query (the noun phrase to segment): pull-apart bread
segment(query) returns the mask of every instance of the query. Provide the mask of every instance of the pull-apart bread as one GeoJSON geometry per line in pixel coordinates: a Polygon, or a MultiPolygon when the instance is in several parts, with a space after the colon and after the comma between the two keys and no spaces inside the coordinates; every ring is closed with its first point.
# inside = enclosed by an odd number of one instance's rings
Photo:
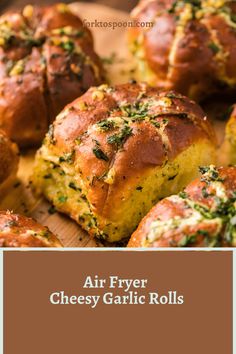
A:
{"type": "Polygon", "coordinates": [[[72,14],[68,6],[63,4],[59,4],[49,7],[41,8],[28,5],[20,12],[6,13],[0,17],[0,128],[6,131],[11,138],[22,146],[39,144],[48,130],[48,126],[64,106],[86,91],[91,85],[97,85],[101,83],[102,70],[100,61],[93,48],[93,39],[89,30],[83,26],[82,21],[76,16],[72,14]]]}
{"type": "Polygon", "coordinates": [[[11,142],[4,132],[0,130],[0,195],[5,192],[5,191],[15,179],[18,167],[19,158],[19,154],[18,149],[15,143],[11,142]]]}
{"type": "Polygon", "coordinates": [[[12,213],[7,211],[0,211],[0,247],[62,247],[62,245],[58,239],[50,232],[48,228],[43,226],[39,224],[34,220],[30,218],[12,213]]]}
{"type": "Polygon", "coordinates": [[[216,168],[213,165],[200,168],[201,174],[201,178],[196,180],[188,185],[184,191],[164,199],[157,204],[147,215],[142,221],[137,229],[133,234],[128,244],[128,247],[227,247],[236,246],[236,167],[220,168],[216,168]]]}
{"type": "Polygon", "coordinates": [[[212,163],[215,159],[215,139],[213,131],[200,107],[182,95],[171,92],[161,92],[142,83],[133,83],[110,87],[106,85],[90,88],[84,95],[65,107],[51,127],[37,156],[33,179],[34,186],[39,193],[43,193],[53,204],[57,210],[68,214],[92,235],[114,242],[131,235],[141,219],[159,199],[181,190],[193,178],[197,176],[199,165],[212,163]]]}
{"type": "Polygon", "coordinates": [[[235,91],[236,85],[236,2],[225,0],[194,0],[190,1],[180,0],[141,0],[131,14],[132,19],[138,22],[147,22],[146,26],[137,26],[130,28],[129,37],[131,50],[137,60],[139,78],[148,82],[153,85],[166,89],[174,89],[194,99],[201,99],[212,93],[218,92],[235,91]]]}

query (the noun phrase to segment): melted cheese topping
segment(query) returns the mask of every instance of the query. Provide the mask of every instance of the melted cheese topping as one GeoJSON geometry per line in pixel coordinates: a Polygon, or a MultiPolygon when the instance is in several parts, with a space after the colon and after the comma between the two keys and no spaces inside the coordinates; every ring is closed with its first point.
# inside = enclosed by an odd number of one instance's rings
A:
{"type": "Polygon", "coordinates": [[[223,217],[228,216],[223,214],[218,216],[206,217],[205,213],[211,214],[218,211],[218,200],[223,206],[231,202],[227,194],[225,186],[222,181],[213,180],[212,173],[217,172],[212,164],[206,173],[204,173],[204,179],[208,180],[207,184],[210,196],[214,195],[214,201],[209,209],[204,203],[196,202],[188,198],[183,199],[176,195],[166,198],[176,205],[180,205],[184,203],[186,210],[185,209],[186,217],[181,217],[177,216],[164,221],[158,220],[153,221],[150,225],[150,229],[146,238],[143,242],[143,247],[146,247],[165,236],[168,233],[175,230],[180,234],[191,236],[187,234],[189,226],[190,227],[198,226],[200,223],[202,229],[208,229],[209,226],[212,226],[211,230],[215,230],[207,236],[212,239],[219,236],[220,236],[223,232],[226,238],[230,235],[232,244],[235,245],[236,231],[234,227],[236,224],[236,202],[232,203],[232,207],[235,213],[235,216],[231,217],[229,216],[229,220],[224,221],[223,217]],[[232,225],[231,231],[227,231],[227,228],[225,230],[225,224],[227,221],[230,228],[232,225]],[[227,237],[227,232],[230,234],[227,237]]]}
{"type": "MultiPolygon", "coordinates": [[[[165,78],[158,77],[158,75],[150,68],[146,59],[146,55],[143,37],[144,33],[140,33],[135,43],[131,44],[131,50],[137,60],[138,70],[137,77],[140,81],[144,79],[152,85],[156,85],[156,80],[161,87],[167,88],[172,87],[172,79],[176,64],[176,58],[180,41],[185,37],[185,29],[188,23],[195,18],[204,24],[208,29],[209,33],[211,36],[213,45],[219,49],[217,51],[213,57],[213,59],[217,64],[217,70],[216,77],[219,81],[224,82],[230,87],[236,86],[236,78],[229,77],[226,72],[226,63],[230,54],[224,47],[218,38],[215,30],[211,28],[207,20],[208,16],[215,15],[221,17],[230,28],[236,29],[236,22],[233,21],[231,17],[231,9],[227,6],[228,2],[227,0],[202,0],[199,6],[184,2],[185,1],[176,1],[173,6],[175,16],[179,16],[176,22],[176,30],[168,58],[169,64],[167,73],[165,78]]],[[[192,85],[189,89],[189,96],[198,96],[198,85],[192,85]]],[[[157,13],[154,22],[157,22],[159,14],[157,13]]]]}

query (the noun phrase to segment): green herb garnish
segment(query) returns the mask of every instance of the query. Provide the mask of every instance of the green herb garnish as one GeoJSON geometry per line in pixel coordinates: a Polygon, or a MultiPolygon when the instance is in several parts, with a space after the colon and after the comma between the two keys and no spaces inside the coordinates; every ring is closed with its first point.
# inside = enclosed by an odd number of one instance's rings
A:
{"type": "Polygon", "coordinates": [[[166,94],[166,97],[172,99],[183,99],[183,96],[180,94],[178,94],[174,92],[170,92],[166,94]]]}
{"type": "Polygon", "coordinates": [[[142,186],[138,186],[137,188],[136,186],[136,190],[141,191],[143,190],[143,187],[142,186]]]}
{"type": "Polygon", "coordinates": [[[178,247],[186,247],[195,243],[196,241],[196,235],[185,235],[178,243],[178,247]]]}
{"type": "Polygon", "coordinates": [[[188,194],[185,192],[183,191],[179,193],[179,197],[183,199],[187,199],[188,198],[188,194]]]}
{"type": "Polygon", "coordinates": [[[177,172],[175,175],[168,177],[168,181],[172,180],[176,179],[175,178],[178,174],[177,172]]]}
{"type": "Polygon", "coordinates": [[[113,129],[115,125],[115,122],[111,120],[103,120],[99,122],[98,121],[97,125],[100,129],[104,131],[108,131],[113,129]]]}
{"type": "Polygon", "coordinates": [[[135,121],[141,121],[145,119],[147,117],[148,113],[148,104],[147,102],[143,103],[143,102],[138,101],[133,104],[127,104],[120,107],[121,110],[123,114],[127,117],[131,118],[135,121]]]}
{"type": "Polygon", "coordinates": [[[112,145],[114,145],[118,148],[116,149],[122,148],[124,144],[127,140],[132,134],[132,128],[127,125],[124,125],[124,126],[119,133],[112,135],[109,138],[108,136],[107,142],[112,145]]]}
{"type": "Polygon", "coordinates": [[[40,231],[38,235],[40,236],[48,239],[50,236],[50,235],[49,231],[45,230],[41,231],[40,231]]]}
{"type": "Polygon", "coordinates": [[[209,197],[209,193],[207,191],[206,187],[203,187],[202,190],[202,195],[204,198],[208,198],[209,197]]]}
{"type": "Polygon", "coordinates": [[[73,41],[71,40],[66,40],[68,41],[62,42],[60,43],[60,47],[69,52],[73,52],[73,51],[75,47],[75,45],[73,41]]]}
{"type": "Polygon", "coordinates": [[[68,197],[63,195],[58,197],[58,201],[61,203],[65,203],[67,201],[68,197]]]}
{"type": "Polygon", "coordinates": [[[100,145],[96,140],[96,144],[95,146],[92,150],[94,154],[98,159],[106,161],[106,162],[110,160],[109,159],[108,156],[104,153],[100,147],[100,145]]]}
{"type": "Polygon", "coordinates": [[[70,182],[69,184],[69,188],[70,188],[76,191],[81,191],[81,188],[77,187],[74,182],[70,182]]]}
{"type": "Polygon", "coordinates": [[[160,126],[160,123],[154,120],[150,120],[150,123],[156,127],[156,128],[160,128],[161,124],[160,126]]]}
{"type": "Polygon", "coordinates": [[[223,178],[219,177],[219,173],[215,167],[208,167],[202,166],[204,167],[199,167],[199,170],[202,175],[203,175],[201,179],[201,180],[206,182],[209,183],[210,181],[214,181],[223,182],[224,180],[223,178]]]}
{"type": "Polygon", "coordinates": [[[212,51],[214,54],[217,54],[220,50],[219,46],[213,42],[212,42],[208,44],[208,46],[212,51]]]}
{"type": "Polygon", "coordinates": [[[73,162],[74,154],[76,152],[72,151],[74,152],[64,154],[64,155],[59,157],[59,161],[60,163],[65,162],[69,163],[70,164],[73,162]]]}
{"type": "Polygon", "coordinates": [[[52,178],[52,174],[50,173],[43,176],[44,179],[48,179],[52,178]]]}

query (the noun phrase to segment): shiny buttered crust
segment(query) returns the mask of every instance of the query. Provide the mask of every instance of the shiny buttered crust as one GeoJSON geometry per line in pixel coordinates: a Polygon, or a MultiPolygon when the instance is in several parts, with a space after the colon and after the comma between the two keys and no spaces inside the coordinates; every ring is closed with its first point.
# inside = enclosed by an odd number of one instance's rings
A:
{"type": "Polygon", "coordinates": [[[232,113],[228,122],[226,125],[226,132],[225,139],[227,146],[228,151],[227,151],[229,158],[229,163],[232,164],[236,164],[236,104],[233,108],[232,113]]]}
{"type": "Polygon", "coordinates": [[[42,147],[37,154],[33,180],[33,184],[38,192],[43,194],[53,203],[57,210],[67,213],[92,235],[113,242],[130,236],[141,219],[159,199],[180,190],[196,175],[199,165],[214,161],[215,157],[214,133],[200,107],[185,97],[173,92],[163,93],[144,84],[133,83],[109,87],[105,85],[91,89],[64,109],[51,127],[42,147]]]}
{"type": "Polygon", "coordinates": [[[100,84],[102,80],[102,70],[100,61],[93,48],[93,40],[90,31],[85,27],[80,19],[71,13],[69,7],[63,4],[43,8],[26,6],[23,11],[5,14],[0,17],[0,128],[6,131],[11,138],[22,146],[39,144],[42,140],[48,129],[49,124],[56,116],[64,106],[85,92],[90,86],[100,84]]]}
{"type": "Polygon", "coordinates": [[[4,132],[0,130],[0,195],[5,191],[16,176],[17,170],[18,169],[19,155],[18,149],[15,143],[11,142],[4,132]]]}
{"type": "Polygon", "coordinates": [[[137,60],[139,77],[153,85],[167,89],[174,89],[194,99],[199,99],[217,91],[236,90],[236,5],[235,1],[219,0],[180,1],[170,0],[142,0],[131,13],[133,20],[140,22],[147,22],[145,27],[138,26],[132,27],[129,31],[129,39],[131,50],[137,60]]]}
{"type": "Polygon", "coordinates": [[[0,211],[0,247],[62,247],[62,245],[55,235],[51,233],[48,228],[43,226],[39,224],[34,220],[30,218],[20,215],[14,214],[10,212],[6,211],[0,211]]]}
{"type": "Polygon", "coordinates": [[[142,221],[137,229],[133,234],[128,244],[128,247],[236,247],[236,167],[218,168],[212,166],[200,168],[201,173],[201,177],[188,185],[184,191],[164,199],[155,206],[142,221]]]}

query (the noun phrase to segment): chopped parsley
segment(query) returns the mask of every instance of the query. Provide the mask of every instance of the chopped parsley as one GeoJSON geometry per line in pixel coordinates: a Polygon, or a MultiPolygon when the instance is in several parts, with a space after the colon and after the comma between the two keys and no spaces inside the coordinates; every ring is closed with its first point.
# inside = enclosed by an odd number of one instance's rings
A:
{"type": "Polygon", "coordinates": [[[177,0],[176,1],[175,0],[169,9],[168,8],[168,13],[173,14],[175,12],[178,2],[177,0]]]}
{"type": "Polygon", "coordinates": [[[209,237],[209,232],[205,230],[201,230],[201,229],[197,231],[197,234],[203,236],[209,237]]]}
{"type": "Polygon", "coordinates": [[[120,107],[120,108],[122,112],[125,116],[133,119],[133,121],[141,121],[145,119],[148,115],[148,104],[146,101],[145,103],[138,101],[137,101],[133,104],[126,104],[120,107]]]}
{"type": "Polygon", "coordinates": [[[164,118],[162,122],[164,123],[162,124],[168,124],[169,122],[169,120],[165,118],[164,118]]]}
{"type": "Polygon", "coordinates": [[[18,224],[16,220],[11,220],[7,221],[4,225],[4,228],[10,227],[9,228],[18,226],[18,224]]]}
{"type": "Polygon", "coordinates": [[[53,32],[54,34],[63,35],[74,36],[78,38],[82,37],[85,34],[83,30],[77,30],[71,27],[67,26],[66,27],[62,27],[54,30],[53,32]]]}
{"type": "Polygon", "coordinates": [[[183,1],[176,0],[176,2],[175,0],[169,9],[168,8],[168,13],[173,14],[175,13],[178,6],[179,5],[186,4],[190,4],[194,6],[193,10],[200,9],[201,7],[201,0],[181,0],[183,1]]]}
{"type": "Polygon", "coordinates": [[[199,167],[199,170],[201,174],[206,174],[210,169],[210,167],[202,166],[203,167],[199,167]]]}
{"type": "Polygon", "coordinates": [[[176,179],[175,178],[178,174],[177,172],[175,175],[168,177],[168,181],[172,180],[176,179]]]}
{"type": "Polygon", "coordinates": [[[220,50],[219,46],[213,42],[212,42],[208,44],[208,46],[212,51],[214,54],[217,54],[220,50]]]}
{"type": "Polygon", "coordinates": [[[193,207],[194,207],[194,209],[200,213],[204,218],[209,219],[213,219],[214,217],[210,210],[208,210],[210,209],[202,205],[195,203],[193,207]]]}
{"type": "Polygon", "coordinates": [[[99,122],[98,121],[97,125],[101,130],[106,131],[112,130],[115,126],[115,122],[111,120],[103,120],[99,122]]]}
{"type": "Polygon", "coordinates": [[[52,174],[50,173],[43,176],[44,179],[48,179],[52,178],[52,174]]]}
{"type": "MultiPolygon", "coordinates": [[[[44,230],[40,231],[38,235],[45,238],[49,239],[50,235],[49,231],[47,230],[44,230]]],[[[37,236],[37,235],[38,234],[34,235],[37,236]]]]}
{"type": "Polygon", "coordinates": [[[209,193],[207,191],[206,187],[203,187],[202,190],[202,195],[204,198],[208,198],[209,197],[209,193]]]}
{"type": "Polygon", "coordinates": [[[232,22],[235,22],[236,24],[236,14],[232,13],[231,12],[231,17],[230,15],[232,22]]]}
{"type": "Polygon", "coordinates": [[[188,198],[188,194],[185,192],[183,191],[179,193],[179,197],[183,199],[187,199],[188,198]]]}
{"type": "Polygon", "coordinates": [[[104,153],[100,147],[100,143],[99,142],[95,140],[95,144],[96,143],[94,148],[92,150],[93,152],[96,157],[97,158],[101,160],[103,160],[107,162],[109,161],[109,160],[108,156],[104,153]]]}
{"type": "Polygon", "coordinates": [[[64,41],[60,42],[60,47],[69,52],[73,52],[75,47],[75,45],[73,41],[72,40],[68,40],[64,42],[62,42],[64,41]]]}
{"type": "Polygon", "coordinates": [[[143,187],[142,186],[138,186],[137,188],[136,186],[136,190],[141,191],[143,190],[143,187]]]}
{"type": "Polygon", "coordinates": [[[166,94],[166,97],[172,99],[183,99],[183,96],[180,94],[178,94],[174,92],[170,92],[166,94]]]}
{"type": "Polygon", "coordinates": [[[196,235],[184,235],[184,236],[178,243],[178,247],[186,247],[195,243],[196,241],[196,235]]]}
{"type": "Polygon", "coordinates": [[[114,145],[118,148],[116,149],[122,148],[124,144],[127,140],[132,134],[132,128],[127,125],[124,125],[120,132],[116,134],[109,136],[107,140],[108,144],[114,145]]]}
{"type": "Polygon", "coordinates": [[[74,157],[74,150],[73,152],[64,154],[64,155],[59,157],[59,161],[60,163],[65,162],[69,163],[70,165],[73,161],[74,157]]]}
{"type": "Polygon", "coordinates": [[[75,140],[76,145],[80,145],[81,143],[81,137],[77,137],[75,140]]]}
{"type": "Polygon", "coordinates": [[[76,191],[81,191],[81,188],[77,187],[75,183],[74,182],[70,182],[69,184],[69,188],[70,188],[76,191]]]}
{"type": "Polygon", "coordinates": [[[212,166],[208,167],[202,166],[204,167],[199,167],[199,170],[202,175],[203,175],[201,179],[201,180],[209,183],[209,181],[215,181],[222,182],[225,180],[220,177],[219,178],[219,173],[216,168],[212,166]]]}
{"type": "Polygon", "coordinates": [[[160,123],[154,120],[150,120],[151,124],[155,126],[156,128],[160,128],[161,124],[160,126],[160,123]]]}
{"type": "Polygon", "coordinates": [[[203,0],[183,0],[184,3],[188,3],[194,5],[192,6],[201,7],[201,1],[203,0]]]}
{"type": "Polygon", "coordinates": [[[67,201],[68,197],[63,195],[58,197],[58,201],[61,203],[65,203],[67,201]]]}

